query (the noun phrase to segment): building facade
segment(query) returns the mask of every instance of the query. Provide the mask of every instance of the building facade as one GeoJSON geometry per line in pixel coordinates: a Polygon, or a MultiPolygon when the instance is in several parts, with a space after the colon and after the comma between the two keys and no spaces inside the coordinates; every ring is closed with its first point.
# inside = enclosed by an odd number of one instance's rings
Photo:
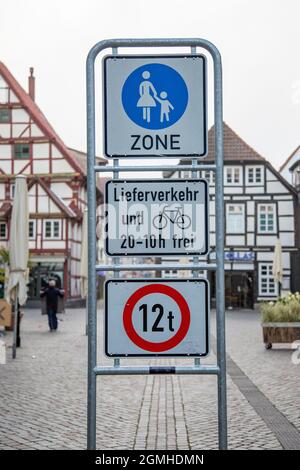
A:
{"type": "MultiPolygon", "coordinates": [[[[28,185],[30,218],[29,226],[30,270],[29,299],[39,298],[39,292],[51,276],[56,278],[58,286],[65,289],[68,299],[77,299],[80,295],[80,266],[83,210],[87,207],[86,180],[86,155],[81,152],[68,148],[57,134],[35,102],[35,80],[33,76],[33,69],[30,68],[29,93],[24,90],[2,62],[0,65],[0,245],[8,247],[11,211],[14,194],[15,175],[24,174],[27,178],[28,185]]],[[[102,191],[100,185],[97,193],[98,205],[103,202],[102,191]]],[[[106,163],[101,158],[98,163],[106,163]]]]}
{"type": "MultiPolygon", "coordinates": [[[[299,145],[289,157],[288,157],[279,170],[281,175],[286,178],[289,183],[294,187],[297,193],[298,204],[296,205],[295,218],[296,240],[297,246],[300,246],[300,147],[299,145]]],[[[292,259],[293,272],[296,279],[300,279],[300,251],[292,259]]],[[[300,286],[298,282],[295,289],[296,290],[300,291],[300,286]]]]}
{"type": "MultiPolygon", "coordinates": [[[[297,258],[299,251],[299,245],[295,235],[296,227],[295,216],[298,206],[296,191],[268,162],[247,144],[228,126],[224,122],[224,202],[225,224],[225,295],[227,308],[253,308],[255,303],[266,300],[271,300],[292,290],[299,290],[299,276],[293,273],[294,265],[293,260],[297,258]],[[279,237],[282,247],[283,278],[282,283],[274,282],[272,271],[275,242],[279,237]]],[[[210,203],[210,240],[211,248],[209,260],[215,260],[215,177],[213,172],[200,170],[197,175],[209,181],[210,203]]],[[[214,163],[214,128],[210,128],[208,139],[208,154],[202,161],[206,163],[214,163]]],[[[191,178],[190,172],[180,171],[180,163],[177,171],[163,175],[170,178],[191,178]]],[[[211,285],[211,297],[214,304],[216,286],[214,273],[208,273],[211,285]]],[[[169,276],[175,273],[165,273],[169,276]]]]}

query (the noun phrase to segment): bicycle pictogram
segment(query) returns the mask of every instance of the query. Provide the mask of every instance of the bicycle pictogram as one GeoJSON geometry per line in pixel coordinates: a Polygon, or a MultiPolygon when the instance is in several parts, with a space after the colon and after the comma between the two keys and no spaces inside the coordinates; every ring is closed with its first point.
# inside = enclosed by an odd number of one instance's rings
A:
{"type": "Polygon", "coordinates": [[[172,206],[165,206],[161,212],[153,218],[152,222],[154,227],[160,230],[164,229],[167,225],[169,220],[172,224],[176,224],[180,229],[186,229],[190,227],[191,223],[191,218],[187,215],[183,213],[183,209],[180,205],[173,209],[169,207],[172,206]]]}

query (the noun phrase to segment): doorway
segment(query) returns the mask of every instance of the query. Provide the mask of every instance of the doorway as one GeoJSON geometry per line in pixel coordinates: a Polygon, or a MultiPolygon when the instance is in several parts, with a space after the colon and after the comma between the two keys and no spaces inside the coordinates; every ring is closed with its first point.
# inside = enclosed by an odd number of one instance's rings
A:
{"type": "Polygon", "coordinates": [[[253,280],[253,272],[225,272],[225,307],[228,309],[239,309],[244,308],[253,309],[254,305],[253,280]]]}
{"type": "Polygon", "coordinates": [[[49,279],[55,279],[56,283],[56,287],[60,289],[63,288],[64,282],[64,263],[36,263],[32,262],[29,275],[28,296],[31,299],[39,299],[41,290],[48,286],[49,279]]]}

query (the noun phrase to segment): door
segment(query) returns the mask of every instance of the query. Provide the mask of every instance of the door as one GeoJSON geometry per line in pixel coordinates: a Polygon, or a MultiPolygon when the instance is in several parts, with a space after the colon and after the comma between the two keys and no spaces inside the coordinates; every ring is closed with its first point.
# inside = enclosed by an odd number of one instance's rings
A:
{"type": "Polygon", "coordinates": [[[239,309],[244,308],[253,309],[254,304],[253,299],[253,272],[231,272],[229,273],[225,273],[225,304],[226,308],[231,309],[239,309]]]}

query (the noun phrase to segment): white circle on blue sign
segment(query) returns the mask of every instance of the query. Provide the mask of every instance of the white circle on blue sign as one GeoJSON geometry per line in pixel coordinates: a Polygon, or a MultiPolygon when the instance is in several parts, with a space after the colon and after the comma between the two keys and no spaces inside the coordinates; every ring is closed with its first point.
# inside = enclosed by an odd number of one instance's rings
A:
{"type": "Polygon", "coordinates": [[[173,68],[164,64],[150,63],[137,68],[127,77],[122,89],[122,101],[123,107],[127,115],[134,123],[143,128],[155,130],[167,128],[176,123],[183,115],[186,109],[188,102],[188,90],[185,82],[180,74],[173,68]]]}

